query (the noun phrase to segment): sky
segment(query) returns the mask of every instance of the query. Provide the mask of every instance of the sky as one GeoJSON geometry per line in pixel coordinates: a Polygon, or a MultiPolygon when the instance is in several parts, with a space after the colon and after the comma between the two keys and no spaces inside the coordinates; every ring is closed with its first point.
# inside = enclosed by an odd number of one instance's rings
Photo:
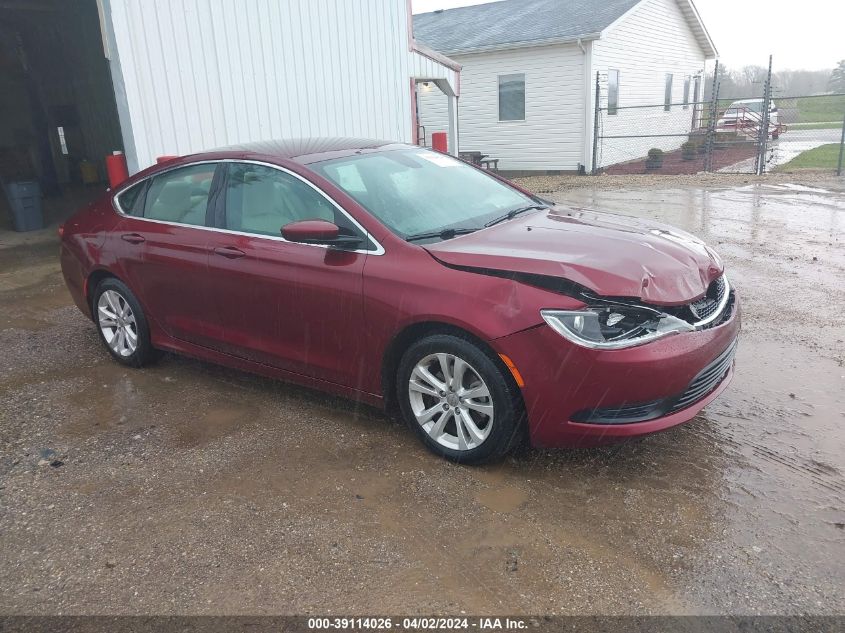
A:
{"type": "MultiPolygon", "coordinates": [[[[799,2],[779,0],[695,0],[695,4],[719,52],[721,63],[734,70],[746,65],[767,66],[768,55],[773,54],[773,70],[830,69],[845,57],[845,0],[803,0],[799,2]]],[[[414,13],[483,3],[486,0],[412,0],[414,13]]]]}

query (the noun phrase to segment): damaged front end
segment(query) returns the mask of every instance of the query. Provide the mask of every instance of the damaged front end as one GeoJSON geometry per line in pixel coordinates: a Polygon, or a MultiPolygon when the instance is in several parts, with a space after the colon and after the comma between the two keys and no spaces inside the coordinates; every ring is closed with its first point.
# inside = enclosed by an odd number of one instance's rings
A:
{"type": "Polygon", "coordinates": [[[645,344],[668,335],[699,330],[714,326],[729,315],[734,294],[724,273],[711,283],[704,297],[685,305],[668,307],[648,305],[636,300],[603,298],[588,292],[581,292],[579,298],[586,304],[584,308],[576,310],[541,309],[541,316],[550,327],[573,343],[595,349],[621,349],[645,344]]]}

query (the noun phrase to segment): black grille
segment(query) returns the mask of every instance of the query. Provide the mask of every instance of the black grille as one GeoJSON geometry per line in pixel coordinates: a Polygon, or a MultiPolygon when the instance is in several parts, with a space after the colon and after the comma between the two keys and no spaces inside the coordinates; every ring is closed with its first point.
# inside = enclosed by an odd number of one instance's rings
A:
{"type": "Polygon", "coordinates": [[[705,296],[698,300],[689,304],[689,308],[696,320],[703,320],[713,315],[716,311],[720,302],[723,298],[726,290],[726,285],[723,275],[711,282],[705,296]]]}
{"type": "Polygon", "coordinates": [[[725,378],[732,364],[737,344],[736,339],[726,350],[695,377],[686,390],[671,407],[670,412],[675,412],[690,406],[710,393],[725,378]]]}
{"type": "Polygon", "coordinates": [[[630,404],[614,407],[607,407],[578,411],[572,417],[572,421],[596,424],[624,424],[648,421],[679,411],[694,404],[712,392],[725,378],[731,366],[737,346],[736,338],[728,348],[696,375],[687,388],[682,394],[659,400],[643,403],[630,404]]]}

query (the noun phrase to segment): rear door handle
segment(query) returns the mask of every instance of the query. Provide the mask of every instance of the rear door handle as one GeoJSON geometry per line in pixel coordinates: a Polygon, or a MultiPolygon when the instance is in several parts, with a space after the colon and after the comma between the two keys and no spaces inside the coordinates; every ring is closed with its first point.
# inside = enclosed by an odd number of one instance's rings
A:
{"type": "Polygon", "coordinates": [[[245,256],[244,252],[234,247],[218,247],[214,248],[214,252],[219,255],[223,256],[230,259],[235,259],[240,258],[245,256]]]}
{"type": "Polygon", "coordinates": [[[134,244],[139,244],[145,242],[145,238],[137,233],[130,233],[128,234],[124,234],[120,237],[125,241],[134,244]]]}

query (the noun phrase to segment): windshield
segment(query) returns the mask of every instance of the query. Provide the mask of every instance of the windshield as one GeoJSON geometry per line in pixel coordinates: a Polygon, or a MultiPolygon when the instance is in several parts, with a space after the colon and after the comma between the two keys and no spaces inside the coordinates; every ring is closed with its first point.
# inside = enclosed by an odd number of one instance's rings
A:
{"type": "Polygon", "coordinates": [[[395,233],[403,238],[428,233],[436,233],[450,229],[476,229],[507,212],[536,203],[533,199],[468,165],[449,156],[424,149],[411,148],[342,158],[311,165],[312,169],[336,184],[395,233]]]}
{"type": "Polygon", "coordinates": [[[748,111],[758,113],[762,111],[762,101],[753,101],[749,102],[736,102],[732,103],[729,110],[731,113],[735,113],[739,110],[740,111],[748,111]]]}

